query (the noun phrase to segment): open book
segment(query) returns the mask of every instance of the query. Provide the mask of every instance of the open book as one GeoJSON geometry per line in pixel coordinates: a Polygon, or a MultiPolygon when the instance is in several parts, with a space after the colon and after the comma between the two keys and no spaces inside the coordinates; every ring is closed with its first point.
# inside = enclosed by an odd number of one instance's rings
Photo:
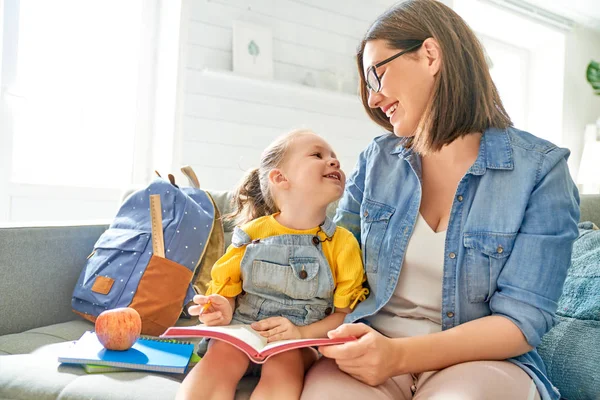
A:
{"type": "Polygon", "coordinates": [[[227,342],[236,347],[248,355],[251,361],[261,364],[265,362],[270,356],[290,350],[299,348],[339,344],[355,340],[357,339],[353,337],[331,339],[327,338],[284,340],[268,343],[266,339],[248,325],[209,326],[203,325],[190,326],[169,327],[161,337],[166,338],[180,338],[201,337],[210,338],[227,342]]]}

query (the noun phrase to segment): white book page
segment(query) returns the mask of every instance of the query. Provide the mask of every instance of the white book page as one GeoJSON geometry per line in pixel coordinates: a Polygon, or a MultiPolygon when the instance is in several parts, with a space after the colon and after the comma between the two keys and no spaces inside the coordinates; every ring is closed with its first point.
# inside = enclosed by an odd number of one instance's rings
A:
{"type": "Polygon", "coordinates": [[[252,347],[258,352],[262,351],[267,344],[267,339],[263,337],[257,332],[248,325],[238,324],[240,325],[216,326],[209,327],[207,326],[201,326],[201,329],[224,333],[237,338],[243,341],[252,347]]]}

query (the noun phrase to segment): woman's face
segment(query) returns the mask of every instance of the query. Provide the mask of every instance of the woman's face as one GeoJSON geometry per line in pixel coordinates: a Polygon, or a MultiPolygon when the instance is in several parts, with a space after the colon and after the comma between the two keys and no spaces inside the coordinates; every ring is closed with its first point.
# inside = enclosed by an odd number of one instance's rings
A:
{"type": "MultiPolygon", "coordinates": [[[[439,69],[439,53],[436,42],[428,38],[418,50],[403,55],[379,67],[376,71],[381,83],[381,90],[377,92],[369,91],[368,105],[372,108],[380,108],[389,119],[395,135],[402,137],[414,136],[418,124],[424,113],[434,86],[435,76],[439,69]]],[[[396,54],[403,49],[389,48],[385,40],[374,40],[366,43],[363,54],[363,71],[367,72],[368,68],[396,54]]]]}

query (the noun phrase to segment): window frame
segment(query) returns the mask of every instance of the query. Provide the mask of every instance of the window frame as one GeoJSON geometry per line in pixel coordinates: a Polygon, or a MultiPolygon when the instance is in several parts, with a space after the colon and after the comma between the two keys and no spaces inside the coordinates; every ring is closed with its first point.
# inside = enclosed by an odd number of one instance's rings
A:
{"type": "MultiPolygon", "coordinates": [[[[121,199],[121,194],[128,188],[106,188],[18,183],[11,180],[13,160],[13,119],[10,107],[11,97],[16,96],[11,92],[16,66],[18,44],[8,43],[7,37],[17,38],[19,30],[19,0],[0,0],[0,222],[30,222],[21,220],[15,221],[12,204],[15,199],[25,197],[38,200],[43,203],[45,199],[66,199],[80,202],[85,208],[85,202],[90,200],[114,203],[115,211],[121,199]]],[[[137,67],[138,75],[137,101],[134,139],[133,166],[130,181],[131,187],[147,182],[150,177],[154,132],[154,116],[156,84],[156,61],[158,48],[160,0],[143,1],[142,17],[144,22],[140,38],[140,56],[137,67]]],[[[97,216],[91,214],[89,220],[98,220],[97,216]]],[[[48,221],[56,219],[50,216],[48,221]]]]}

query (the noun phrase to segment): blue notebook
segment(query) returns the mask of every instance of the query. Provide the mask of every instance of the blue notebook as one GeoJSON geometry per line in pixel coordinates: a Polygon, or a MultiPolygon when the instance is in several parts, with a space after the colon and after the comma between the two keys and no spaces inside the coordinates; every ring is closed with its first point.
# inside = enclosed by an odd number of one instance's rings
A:
{"type": "Polygon", "coordinates": [[[159,372],[178,373],[184,373],[194,349],[194,344],[166,342],[159,339],[141,338],[129,349],[124,351],[108,350],[100,343],[95,333],[88,331],[71,347],[58,357],[58,361],[62,363],[79,364],[90,364],[159,372]]]}

